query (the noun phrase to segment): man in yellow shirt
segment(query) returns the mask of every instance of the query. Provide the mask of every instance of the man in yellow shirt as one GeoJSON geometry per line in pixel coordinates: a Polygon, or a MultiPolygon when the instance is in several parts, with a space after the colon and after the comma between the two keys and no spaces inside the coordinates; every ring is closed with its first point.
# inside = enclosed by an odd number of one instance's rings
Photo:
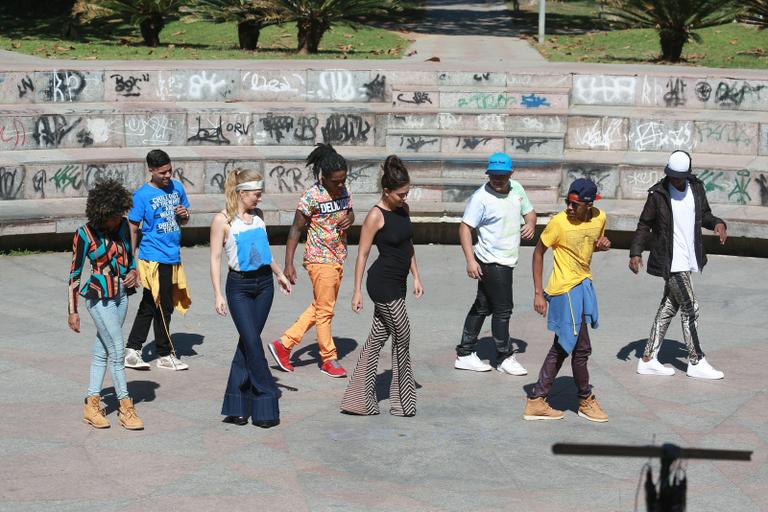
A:
{"type": "Polygon", "coordinates": [[[534,251],[532,266],[535,292],[534,309],[543,316],[549,311],[547,319],[548,329],[555,332],[554,342],[541,368],[538,380],[527,401],[524,413],[524,420],[563,419],[564,413],[551,407],[547,399],[554,380],[566,357],[572,354],[572,371],[577,386],[580,405],[578,415],[591,421],[604,422],[608,419],[592,392],[587,365],[591,349],[587,322],[595,329],[598,325],[598,311],[596,297],[592,285],[590,263],[594,251],[608,251],[611,242],[604,235],[607,214],[593,206],[593,201],[599,198],[596,185],[590,179],[576,179],[570,186],[566,200],[566,209],[553,217],[543,231],[534,251]],[[546,288],[542,288],[543,256],[549,246],[553,249],[554,267],[546,288]]]}

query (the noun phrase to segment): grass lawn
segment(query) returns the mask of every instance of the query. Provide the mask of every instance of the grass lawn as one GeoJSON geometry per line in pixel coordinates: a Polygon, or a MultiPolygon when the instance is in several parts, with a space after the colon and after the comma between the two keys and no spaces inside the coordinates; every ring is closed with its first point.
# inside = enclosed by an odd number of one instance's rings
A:
{"type": "MultiPolygon", "coordinates": [[[[521,4],[521,13],[515,20],[522,19],[531,30],[524,31],[532,37],[531,43],[550,61],[558,62],[631,63],[655,63],[661,52],[657,33],[650,29],[611,30],[606,21],[601,18],[598,4],[589,0],[558,2],[547,1],[546,38],[545,43],[540,45],[536,42],[538,2],[533,3],[523,0],[521,4]]],[[[768,69],[768,30],[758,31],[755,27],[736,23],[731,23],[696,31],[703,39],[702,45],[691,41],[685,45],[681,64],[726,68],[751,68],[768,69]]],[[[512,11],[512,2],[508,3],[510,11],[512,11]]]]}
{"type": "Polygon", "coordinates": [[[258,51],[252,52],[239,50],[236,25],[232,23],[217,24],[208,22],[183,23],[178,21],[168,23],[160,35],[161,46],[157,48],[142,47],[138,30],[125,25],[102,25],[84,29],[80,41],[68,41],[60,37],[65,18],[22,20],[0,15],[0,49],[8,50],[48,58],[94,60],[171,59],[276,59],[297,58],[324,59],[343,58],[366,59],[384,59],[399,58],[410,42],[394,32],[376,28],[364,28],[356,31],[346,26],[334,26],[325,35],[320,46],[320,54],[300,56],[296,54],[296,25],[266,27],[261,33],[258,51]]]}

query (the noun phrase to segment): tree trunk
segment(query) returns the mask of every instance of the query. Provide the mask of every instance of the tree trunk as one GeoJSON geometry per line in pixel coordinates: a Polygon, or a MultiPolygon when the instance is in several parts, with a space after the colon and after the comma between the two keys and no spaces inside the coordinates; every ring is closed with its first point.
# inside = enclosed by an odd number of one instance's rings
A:
{"type": "Polygon", "coordinates": [[[140,30],[145,46],[156,47],[160,45],[159,35],[165,24],[161,15],[153,15],[152,16],[142,21],[140,25],[140,30]]]}
{"type": "Polygon", "coordinates": [[[688,38],[687,32],[683,29],[678,30],[668,29],[660,32],[659,35],[662,54],[661,55],[661,60],[668,62],[679,62],[681,59],[683,47],[688,38]]]}
{"type": "Polygon", "coordinates": [[[260,36],[261,24],[258,20],[247,20],[238,24],[238,36],[240,49],[245,50],[257,50],[258,42],[260,36]]]}
{"type": "Polygon", "coordinates": [[[319,45],[324,34],[328,30],[329,26],[327,23],[323,23],[317,20],[302,20],[297,23],[298,32],[297,37],[299,54],[316,54],[319,50],[319,45]]]}

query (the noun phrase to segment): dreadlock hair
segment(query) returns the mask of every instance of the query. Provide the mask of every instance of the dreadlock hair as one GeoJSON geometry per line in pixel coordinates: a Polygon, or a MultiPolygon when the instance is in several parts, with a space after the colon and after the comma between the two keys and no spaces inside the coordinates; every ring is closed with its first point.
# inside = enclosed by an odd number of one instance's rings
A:
{"type": "Polygon", "coordinates": [[[257,170],[251,169],[236,168],[228,173],[225,180],[224,189],[227,221],[231,223],[237,215],[237,207],[238,193],[236,189],[237,185],[250,181],[262,181],[262,176],[257,170]]]}
{"type": "Polygon", "coordinates": [[[311,167],[315,180],[319,181],[321,173],[323,177],[328,177],[332,172],[340,170],[348,171],[348,166],[346,160],[333,148],[331,144],[318,143],[313,151],[309,155],[306,160],[306,165],[311,167]]]}
{"type": "Polygon", "coordinates": [[[86,215],[89,224],[100,229],[106,221],[114,217],[123,216],[132,206],[132,195],[120,182],[110,179],[97,183],[93,188],[89,190],[86,203],[86,215]]]}
{"type": "Polygon", "coordinates": [[[381,179],[381,185],[382,189],[393,190],[397,189],[409,184],[410,182],[408,171],[401,159],[395,155],[389,155],[382,165],[382,169],[383,173],[381,179]]]}

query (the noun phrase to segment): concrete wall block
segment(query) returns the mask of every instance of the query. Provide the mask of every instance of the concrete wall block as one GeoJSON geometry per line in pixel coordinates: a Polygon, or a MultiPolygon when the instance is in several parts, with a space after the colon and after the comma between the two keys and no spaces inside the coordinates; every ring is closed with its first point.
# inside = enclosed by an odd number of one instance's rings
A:
{"type": "Polygon", "coordinates": [[[187,130],[186,145],[213,145],[222,146],[229,145],[236,146],[253,144],[254,124],[251,114],[246,112],[237,113],[225,112],[213,112],[187,116],[187,130]]]}
{"type": "Polygon", "coordinates": [[[696,91],[699,101],[706,104],[706,108],[730,110],[741,110],[768,111],[768,81],[752,80],[741,80],[722,78],[709,78],[701,81],[697,86],[696,91]]]}
{"type": "Polygon", "coordinates": [[[628,120],[624,118],[596,117],[584,117],[574,116],[568,118],[568,126],[566,136],[566,147],[570,149],[582,149],[612,151],[626,150],[628,146],[627,133],[628,120]]]}
{"type": "MultiPolygon", "coordinates": [[[[95,147],[120,147],[125,145],[122,115],[87,115],[86,111],[81,115],[44,114],[33,118],[28,118],[21,122],[21,126],[25,125],[27,130],[25,148],[32,149],[78,148],[95,147]]],[[[15,128],[19,129],[18,123],[15,128]]],[[[15,136],[13,142],[17,141],[15,136]]]]}
{"type": "Polygon", "coordinates": [[[187,194],[201,194],[206,192],[205,179],[205,162],[201,160],[175,160],[173,163],[173,178],[181,182],[184,187],[187,194]]]}
{"type": "Polygon", "coordinates": [[[589,75],[573,75],[572,104],[601,105],[633,105],[635,102],[638,78],[633,76],[589,75]]]}
{"type": "Polygon", "coordinates": [[[173,70],[171,71],[158,71],[158,77],[153,93],[159,101],[220,101],[230,99],[236,99],[240,91],[240,75],[238,70],[173,70]]]}
{"type": "Polygon", "coordinates": [[[655,76],[644,76],[638,80],[636,103],[641,106],[683,109],[694,109],[705,108],[705,103],[700,100],[699,95],[701,79],[692,77],[672,76],[661,77],[655,76]]]}
{"type": "Polygon", "coordinates": [[[473,72],[448,71],[437,73],[437,84],[448,86],[470,86],[474,87],[495,86],[504,87],[506,84],[506,75],[502,72],[473,72]]]}
{"type": "Polygon", "coordinates": [[[379,147],[386,147],[386,142],[387,124],[388,122],[389,114],[376,114],[374,118],[375,120],[374,126],[374,130],[373,145],[379,147]]]}
{"type": "Polygon", "coordinates": [[[443,194],[442,187],[434,186],[422,186],[416,185],[411,188],[408,196],[409,201],[431,201],[438,202],[442,201],[443,194]]]}
{"type": "Polygon", "coordinates": [[[23,104],[35,102],[36,97],[36,86],[34,77],[34,73],[10,72],[4,72],[0,74],[0,104],[23,104]]]}
{"type": "Polygon", "coordinates": [[[435,88],[429,88],[432,86],[424,86],[424,88],[417,90],[401,91],[395,88],[392,92],[392,104],[397,107],[418,108],[432,108],[440,106],[441,93],[435,88]]]}
{"type": "Polygon", "coordinates": [[[556,133],[563,134],[566,130],[566,120],[565,116],[542,115],[512,115],[506,116],[505,127],[506,131],[523,132],[528,133],[532,135],[540,133],[556,133]]]}
{"type": "Polygon", "coordinates": [[[759,147],[759,155],[768,155],[768,124],[760,124],[759,147]]]}
{"type": "Polygon", "coordinates": [[[324,113],[318,115],[319,120],[318,141],[332,144],[336,146],[373,146],[376,140],[375,129],[376,120],[374,114],[367,114],[351,112],[344,112],[340,113],[324,113]]]}
{"type": "Polygon", "coordinates": [[[34,73],[34,83],[37,102],[48,103],[100,102],[104,100],[104,71],[54,70],[52,71],[40,71],[34,73]]]}
{"type": "Polygon", "coordinates": [[[560,204],[561,198],[559,191],[556,187],[549,188],[529,188],[525,190],[529,200],[534,206],[534,208],[544,205],[560,204]]]}
{"type": "Polygon", "coordinates": [[[412,71],[372,70],[373,76],[380,74],[385,76],[385,97],[387,101],[394,101],[393,91],[400,85],[419,86],[425,86],[427,90],[434,90],[437,83],[437,73],[433,72],[412,71]]]}
{"type": "Polygon", "coordinates": [[[377,161],[350,161],[347,183],[351,193],[376,193],[380,192],[380,166],[381,162],[377,161]]]}
{"type": "Polygon", "coordinates": [[[715,203],[749,205],[765,205],[766,195],[765,187],[767,175],[758,171],[745,169],[734,171],[728,171],[716,169],[700,169],[696,171],[697,177],[703,181],[709,203],[715,203]]]}
{"type": "Polygon", "coordinates": [[[694,147],[694,121],[651,120],[643,119],[631,119],[628,137],[630,149],[634,151],[650,151],[665,152],[680,149],[689,151],[694,147]]]}
{"type": "Polygon", "coordinates": [[[37,148],[37,144],[33,136],[35,123],[35,118],[26,116],[19,116],[13,113],[7,114],[0,114],[0,151],[8,151],[28,149],[33,149],[37,148]]]}
{"type": "Polygon", "coordinates": [[[381,102],[385,101],[385,94],[386,76],[376,72],[372,77],[370,71],[352,71],[344,69],[329,69],[327,70],[307,70],[307,90],[306,95],[307,101],[316,102],[365,102],[372,101],[381,102]]]}
{"type": "Polygon", "coordinates": [[[419,114],[393,114],[391,113],[386,116],[386,128],[391,129],[400,130],[404,129],[411,130],[434,130],[439,128],[439,116],[432,114],[423,115],[419,114]]]}
{"type": "Polygon", "coordinates": [[[506,78],[506,85],[510,87],[565,87],[570,88],[572,85],[572,76],[569,74],[524,74],[509,72],[506,78]]]}
{"type": "Polygon", "coordinates": [[[707,153],[738,154],[746,154],[757,155],[758,145],[758,123],[727,122],[717,121],[695,121],[694,148],[707,153]]]}
{"type": "Polygon", "coordinates": [[[432,153],[440,151],[441,137],[437,136],[409,135],[387,135],[386,142],[387,151],[393,153],[432,153]]]}
{"type": "Polygon", "coordinates": [[[243,71],[241,75],[239,97],[240,101],[305,101],[307,94],[307,74],[305,70],[289,70],[285,71],[273,70],[261,70],[257,71],[243,71]]]}
{"type": "Polygon", "coordinates": [[[467,91],[465,92],[442,92],[440,95],[440,107],[446,109],[498,110],[503,111],[517,106],[519,100],[518,95],[502,91],[494,92],[477,92],[467,91]]]}
{"type": "Polygon", "coordinates": [[[560,191],[563,196],[567,194],[568,188],[573,181],[580,178],[587,178],[595,182],[598,188],[598,193],[604,198],[610,199],[617,198],[619,187],[619,167],[593,164],[574,164],[566,163],[563,167],[563,176],[560,191]]]}
{"type": "Polygon", "coordinates": [[[515,93],[516,100],[509,107],[516,110],[524,110],[534,112],[545,111],[549,109],[567,109],[569,105],[569,97],[566,93],[529,92],[531,93],[515,93]]]}
{"type": "Polygon", "coordinates": [[[121,71],[105,71],[104,100],[109,101],[127,102],[136,101],[159,101],[157,93],[157,87],[159,76],[159,71],[143,71],[139,70],[131,71],[121,71]]]}
{"type": "Polygon", "coordinates": [[[447,184],[443,186],[441,200],[444,202],[457,202],[461,203],[466,202],[469,198],[478,188],[473,185],[449,185],[447,184]]]}
{"type": "Polygon", "coordinates": [[[265,178],[265,193],[270,194],[299,194],[315,183],[315,179],[311,170],[305,166],[304,161],[274,161],[264,162],[265,178]]]}
{"type": "Polygon", "coordinates": [[[411,180],[416,180],[420,178],[436,178],[442,175],[444,163],[441,161],[408,161],[406,164],[411,180]]]}
{"type": "Polygon", "coordinates": [[[92,163],[82,164],[70,162],[63,163],[47,163],[36,165],[29,165],[27,168],[24,198],[29,199],[62,198],[69,197],[85,197],[90,189],[98,183],[109,179],[118,181],[131,192],[147,181],[143,163],[92,163]]]}
{"type": "Polygon", "coordinates": [[[447,161],[443,163],[442,178],[472,179],[477,180],[476,188],[483,184],[487,180],[486,175],[487,155],[477,155],[476,161],[447,161]]]}
{"type": "Polygon", "coordinates": [[[547,137],[526,136],[524,137],[510,137],[506,138],[506,151],[511,155],[528,156],[528,155],[560,157],[563,153],[564,143],[564,139],[547,137]]]}
{"type": "Polygon", "coordinates": [[[438,127],[442,130],[456,130],[461,129],[474,128],[472,121],[472,116],[467,116],[460,114],[455,114],[451,112],[437,113],[438,127]]]}
{"type": "Polygon", "coordinates": [[[175,145],[186,145],[187,131],[186,125],[187,113],[138,112],[124,115],[125,144],[129,147],[162,146],[175,145]]]}
{"type": "MultiPolygon", "coordinates": [[[[207,194],[214,194],[223,193],[225,180],[230,171],[237,168],[254,169],[260,171],[265,178],[265,193],[268,186],[267,179],[264,175],[265,164],[261,161],[241,160],[227,160],[225,161],[206,161],[204,164],[204,174],[203,191],[207,194]]],[[[199,186],[196,182],[195,187],[199,186]]]]}
{"type": "Polygon", "coordinates": [[[25,167],[21,165],[0,163],[0,200],[10,200],[21,199],[25,197],[26,189],[25,191],[26,176],[27,172],[25,167]]]}
{"type": "Polygon", "coordinates": [[[648,189],[665,176],[663,167],[647,167],[625,166],[619,166],[621,195],[622,199],[645,199],[648,193],[648,189]]]}
{"type": "Polygon", "coordinates": [[[559,189],[562,181],[562,166],[559,164],[546,166],[515,166],[512,178],[521,183],[526,190],[529,188],[545,187],[559,189]]]}
{"type": "Polygon", "coordinates": [[[487,137],[480,134],[468,136],[443,136],[441,142],[441,153],[466,153],[479,154],[484,156],[504,150],[505,140],[500,137],[487,137]]]}
{"type": "Polygon", "coordinates": [[[313,145],[321,140],[321,126],[319,116],[315,114],[292,114],[279,112],[253,113],[254,131],[254,145],[313,145]]]}

